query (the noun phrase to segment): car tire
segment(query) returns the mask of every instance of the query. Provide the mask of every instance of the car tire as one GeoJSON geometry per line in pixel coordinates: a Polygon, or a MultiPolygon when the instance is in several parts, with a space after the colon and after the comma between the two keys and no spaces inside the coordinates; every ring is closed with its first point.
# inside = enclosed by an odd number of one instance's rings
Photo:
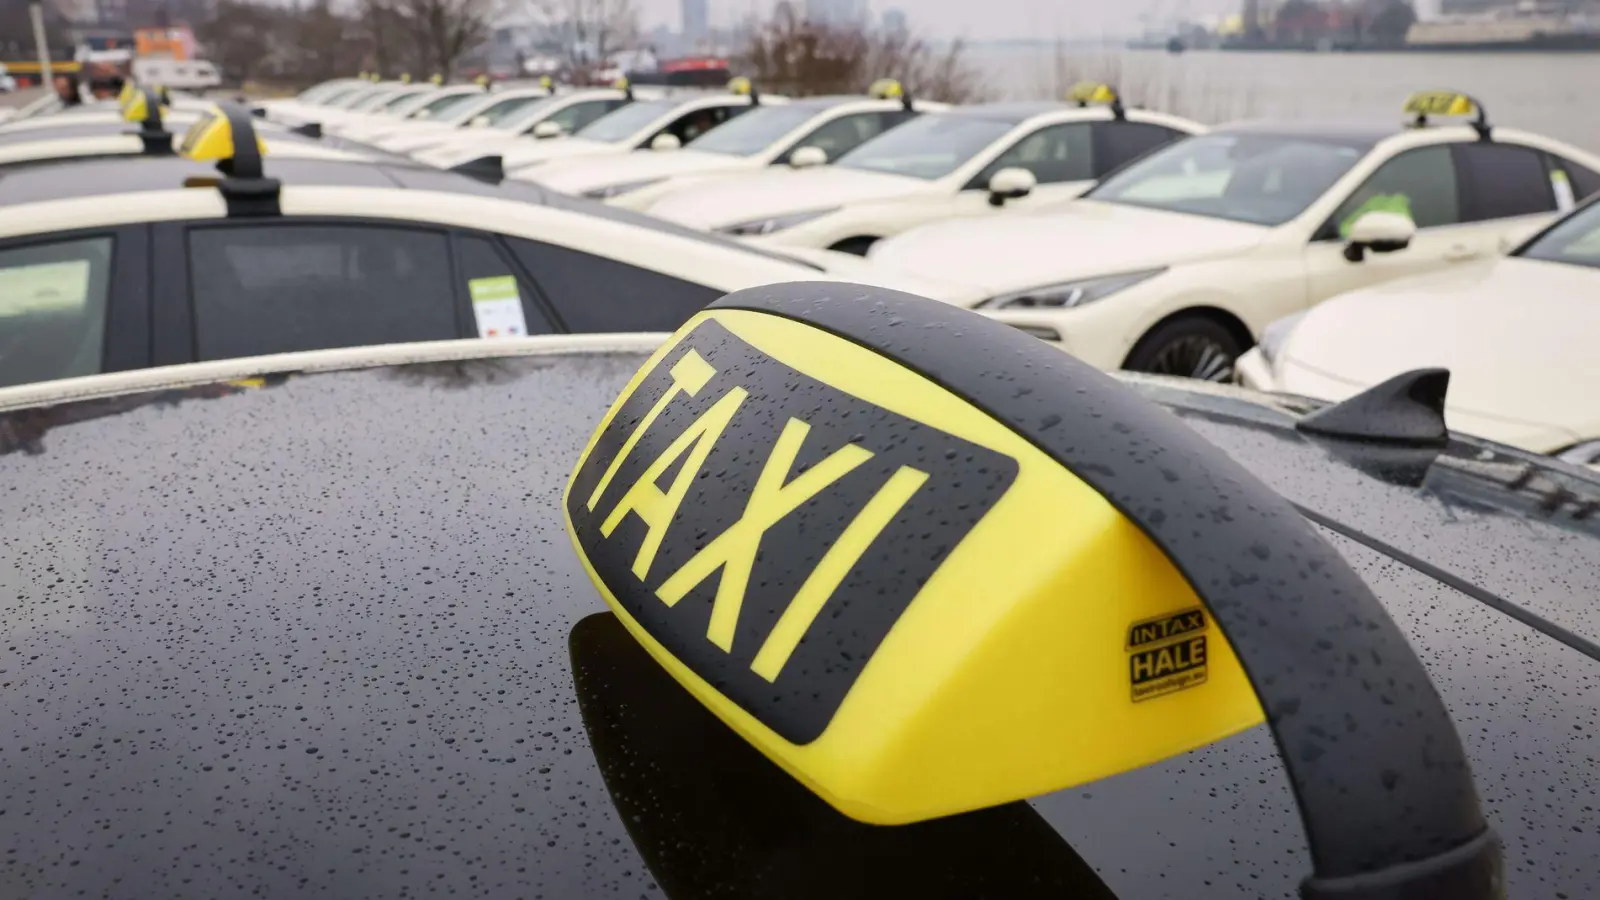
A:
{"type": "Polygon", "coordinates": [[[1170,319],[1160,324],[1142,337],[1128,355],[1123,365],[1128,370],[1193,378],[1216,382],[1231,382],[1235,363],[1245,349],[1236,335],[1224,324],[1211,317],[1199,314],[1185,314],[1170,319]]]}
{"type": "Polygon", "coordinates": [[[859,236],[842,240],[836,243],[829,248],[831,250],[865,257],[870,247],[880,239],[872,236],[859,236]]]}

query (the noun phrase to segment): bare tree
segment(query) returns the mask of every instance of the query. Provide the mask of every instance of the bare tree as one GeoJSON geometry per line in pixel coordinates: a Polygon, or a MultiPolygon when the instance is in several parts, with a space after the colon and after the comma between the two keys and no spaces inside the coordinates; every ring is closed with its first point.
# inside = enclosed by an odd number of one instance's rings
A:
{"type": "Polygon", "coordinates": [[[898,79],[916,96],[957,103],[982,99],[988,92],[981,76],[965,59],[965,45],[958,41],[940,49],[907,31],[874,29],[809,21],[800,16],[790,4],[780,3],[772,18],[751,28],[749,38],[734,62],[739,71],[752,77],[762,89],[800,96],[806,95],[861,92],[875,79],[887,77],[898,79]]]}
{"type": "Polygon", "coordinates": [[[415,47],[417,60],[428,74],[437,73],[448,79],[462,56],[488,39],[499,12],[498,0],[393,0],[395,11],[404,23],[415,47]]]}
{"type": "Polygon", "coordinates": [[[226,82],[241,85],[255,76],[263,65],[268,62],[273,48],[273,34],[282,24],[272,11],[258,5],[237,0],[223,0],[217,6],[213,18],[199,26],[197,37],[207,48],[226,82]]]}
{"type": "Polygon", "coordinates": [[[576,80],[581,80],[595,69],[603,67],[612,55],[635,44],[640,36],[639,14],[636,0],[533,0],[527,8],[536,20],[541,22],[554,42],[562,48],[562,55],[576,80]]]}

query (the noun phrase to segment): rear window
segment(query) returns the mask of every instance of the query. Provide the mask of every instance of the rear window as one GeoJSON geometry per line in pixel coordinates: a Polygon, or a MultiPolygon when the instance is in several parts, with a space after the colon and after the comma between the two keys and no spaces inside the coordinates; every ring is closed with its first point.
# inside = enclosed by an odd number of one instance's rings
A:
{"type": "Polygon", "coordinates": [[[444,232],[373,226],[280,225],[276,226],[203,228],[190,232],[191,279],[197,359],[210,360],[284,352],[457,338],[461,336],[449,271],[450,250],[444,232]]]}
{"type": "Polygon", "coordinates": [[[0,250],[0,387],[52,379],[95,374],[101,371],[113,239],[107,236],[0,250]]]}

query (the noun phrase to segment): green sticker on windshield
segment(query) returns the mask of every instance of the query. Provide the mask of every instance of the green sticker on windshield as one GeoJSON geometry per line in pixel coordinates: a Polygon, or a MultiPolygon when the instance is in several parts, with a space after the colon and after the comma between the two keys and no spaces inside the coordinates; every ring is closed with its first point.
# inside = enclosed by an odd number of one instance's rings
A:
{"type": "Polygon", "coordinates": [[[1353,225],[1361,216],[1373,211],[1394,212],[1414,220],[1411,210],[1408,195],[1397,193],[1393,194],[1378,194],[1370,197],[1342,220],[1339,225],[1340,238],[1348,238],[1353,225]]]}
{"type": "Polygon", "coordinates": [[[515,276],[499,276],[483,278],[469,279],[468,284],[474,316],[480,337],[485,338],[516,337],[525,336],[528,332],[515,276]]]}

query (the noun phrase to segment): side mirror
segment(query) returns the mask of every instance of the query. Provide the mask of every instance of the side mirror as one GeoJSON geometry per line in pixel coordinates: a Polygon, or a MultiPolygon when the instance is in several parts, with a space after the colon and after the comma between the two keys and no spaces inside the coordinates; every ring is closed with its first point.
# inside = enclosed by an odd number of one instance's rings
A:
{"type": "Polygon", "coordinates": [[[658,151],[666,151],[679,149],[682,145],[681,141],[677,136],[670,133],[663,133],[656,136],[650,143],[650,149],[658,151]]]}
{"type": "Polygon", "coordinates": [[[808,145],[797,149],[791,154],[789,163],[792,168],[801,169],[822,166],[827,164],[828,158],[826,151],[819,147],[808,145]]]}
{"type": "Polygon", "coordinates": [[[1008,200],[1020,199],[1029,195],[1037,185],[1037,179],[1031,171],[1018,167],[1008,167],[999,170],[991,178],[988,185],[989,201],[992,206],[1001,207],[1008,200]]]}
{"type": "Polygon", "coordinates": [[[486,116],[480,115],[473,118],[469,121],[469,127],[476,128],[482,128],[490,126],[490,119],[486,116]]]}
{"type": "Polygon", "coordinates": [[[1357,262],[1364,260],[1366,249],[1376,253],[1389,253],[1405,249],[1416,235],[1415,222],[1408,216],[1398,213],[1379,210],[1374,210],[1361,215],[1353,224],[1347,239],[1344,253],[1346,260],[1357,262]]]}
{"type": "Polygon", "coordinates": [[[535,124],[532,134],[536,139],[544,140],[559,137],[565,132],[561,125],[555,122],[546,120],[535,124]]]}

